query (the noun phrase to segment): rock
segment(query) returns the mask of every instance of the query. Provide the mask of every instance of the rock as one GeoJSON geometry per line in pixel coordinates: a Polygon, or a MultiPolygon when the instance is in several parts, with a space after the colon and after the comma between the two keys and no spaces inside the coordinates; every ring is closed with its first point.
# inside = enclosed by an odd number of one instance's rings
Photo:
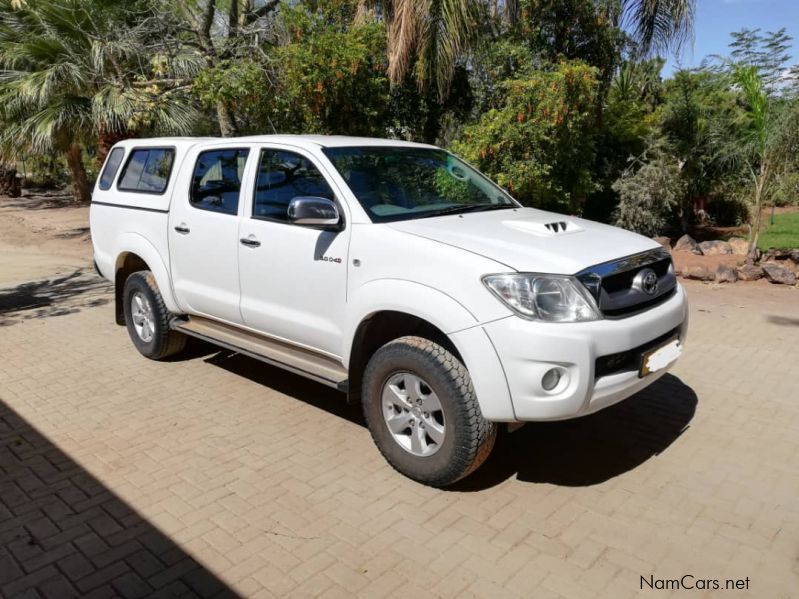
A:
{"type": "Polygon", "coordinates": [[[703,255],[728,255],[734,253],[731,245],[727,242],[719,240],[712,241],[705,241],[698,244],[701,250],[703,255]]]}
{"type": "Polygon", "coordinates": [[[796,274],[783,267],[773,263],[765,263],[761,265],[766,277],[771,283],[791,285],[795,285],[797,281],[796,274]]]}
{"type": "Polygon", "coordinates": [[[735,269],[729,266],[723,265],[719,265],[716,271],[715,276],[715,281],[718,283],[734,283],[738,280],[738,275],[735,269]]]}
{"type": "Polygon", "coordinates": [[[670,250],[671,248],[671,242],[669,237],[661,236],[656,236],[652,238],[652,239],[664,247],[665,249],[670,250]]]}
{"type": "Polygon", "coordinates": [[[793,250],[784,248],[769,248],[763,256],[763,261],[771,261],[775,260],[780,261],[791,259],[791,257],[793,250]]]}
{"type": "Polygon", "coordinates": [[[790,254],[790,259],[795,263],[793,264],[799,265],[799,249],[793,249],[790,254]]]}
{"type": "Polygon", "coordinates": [[[685,234],[677,240],[673,248],[673,251],[678,252],[682,251],[695,253],[696,254],[703,254],[697,243],[691,236],[685,234]]]}
{"type": "Polygon", "coordinates": [[[738,278],[744,281],[754,281],[764,277],[764,270],[759,265],[748,263],[739,267],[737,272],[738,274],[738,278]]]}
{"type": "Polygon", "coordinates": [[[682,276],[685,278],[706,281],[711,281],[715,279],[715,274],[709,270],[706,266],[702,265],[693,266],[683,269],[682,276]]]}
{"type": "Polygon", "coordinates": [[[732,253],[736,255],[747,255],[748,253],[749,242],[747,240],[740,238],[731,238],[728,242],[732,250],[732,253]]]}

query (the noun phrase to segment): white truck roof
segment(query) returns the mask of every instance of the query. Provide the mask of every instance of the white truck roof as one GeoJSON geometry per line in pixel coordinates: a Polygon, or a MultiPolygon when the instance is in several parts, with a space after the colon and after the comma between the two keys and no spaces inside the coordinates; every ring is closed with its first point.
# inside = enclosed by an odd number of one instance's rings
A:
{"type": "Polygon", "coordinates": [[[201,142],[264,142],[283,143],[298,146],[334,147],[357,146],[382,146],[386,145],[397,146],[435,148],[435,146],[420,143],[388,139],[365,137],[329,135],[286,135],[261,135],[223,138],[217,137],[171,137],[149,138],[132,138],[123,141],[116,145],[125,147],[144,146],[172,146],[183,149],[201,142]]]}

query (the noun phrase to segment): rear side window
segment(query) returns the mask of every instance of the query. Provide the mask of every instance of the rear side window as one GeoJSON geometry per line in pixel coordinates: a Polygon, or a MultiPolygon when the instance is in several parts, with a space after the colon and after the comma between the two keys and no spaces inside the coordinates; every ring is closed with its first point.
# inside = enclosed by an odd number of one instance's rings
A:
{"type": "Polygon", "coordinates": [[[166,189],[174,160],[174,150],[170,148],[142,148],[133,150],[125,166],[118,184],[118,189],[125,191],[162,194],[166,189]]]}
{"type": "Polygon", "coordinates": [[[111,186],[124,156],[124,148],[115,148],[110,152],[100,178],[99,187],[102,190],[108,190],[111,186]]]}
{"type": "Polygon", "coordinates": [[[191,190],[190,203],[196,208],[233,215],[237,214],[242,177],[249,151],[248,149],[223,149],[202,152],[198,157],[193,174],[191,190]]]}

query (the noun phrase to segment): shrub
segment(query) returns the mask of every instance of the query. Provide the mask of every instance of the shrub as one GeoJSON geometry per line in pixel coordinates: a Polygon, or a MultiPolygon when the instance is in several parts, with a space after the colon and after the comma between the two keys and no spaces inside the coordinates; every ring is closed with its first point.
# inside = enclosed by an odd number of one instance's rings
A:
{"type": "Polygon", "coordinates": [[[502,83],[504,101],[499,108],[493,108],[484,113],[477,122],[464,128],[461,138],[452,144],[452,149],[507,189],[524,204],[570,212],[578,211],[593,183],[591,173],[594,154],[594,143],[589,126],[594,116],[597,86],[596,69],[579,62],[561,62],[554,71],[533,71],[523,78],[506,80],[502,83]]]}
{"type": "Polygon", "coordinates": [[[684,193],[679,164],[674,158],[665,153],[659,144],[653,144],[641,158],[635,160],[632,164],[613,185],[613,189],[619,194],[619,202],[613,214],[613,220],[616,225],[642,234],[652,236],[661,232],[667,225],[673,209],[677,206],[684,193]]]}

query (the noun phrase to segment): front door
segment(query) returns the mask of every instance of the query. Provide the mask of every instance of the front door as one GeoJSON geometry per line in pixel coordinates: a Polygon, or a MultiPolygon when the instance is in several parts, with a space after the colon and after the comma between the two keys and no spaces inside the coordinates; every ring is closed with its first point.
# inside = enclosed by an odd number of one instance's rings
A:
{"type": "Polygon", "coordinates": [[[251,243],[238,245],[241,282],[241,312],[246,326],[276,337],[336,356],[342,353],[342,327],[346,295],[347,258],[350,228],[334,232],[291,224],[287,215],[288,203],[295,197],[322,197],[335,200],[335,195],[329,183],[311,157],[298,151],[275,148],[262,148],[258,156],[254,174],[255,188],[241,222],[240,236],[251,243]]]}
{"type": "Polygon", "coordinates": [[[238,260],[241,187],[250,150],[245,147],[221,147],[188,153],[181,179],[177,183],[170,212],[169,229],[171,265],[173,286],[179,304],[186,313],[203,315],[241,325],[242,320],[239,304],[240,294],[238,260]]]}

